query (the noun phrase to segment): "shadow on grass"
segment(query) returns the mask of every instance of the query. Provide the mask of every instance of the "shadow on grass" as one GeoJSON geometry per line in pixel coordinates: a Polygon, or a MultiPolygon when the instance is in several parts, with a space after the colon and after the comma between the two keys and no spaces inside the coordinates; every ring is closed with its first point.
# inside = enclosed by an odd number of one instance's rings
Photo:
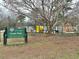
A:
{"type": "MultiPolygon", "coordinates": [[[[3,46],[25,46],[27,43],[7,43],[7,45],[3,45],[3,46]]],[[[1,45],[2,45],[2,44],[1,45]]]]}

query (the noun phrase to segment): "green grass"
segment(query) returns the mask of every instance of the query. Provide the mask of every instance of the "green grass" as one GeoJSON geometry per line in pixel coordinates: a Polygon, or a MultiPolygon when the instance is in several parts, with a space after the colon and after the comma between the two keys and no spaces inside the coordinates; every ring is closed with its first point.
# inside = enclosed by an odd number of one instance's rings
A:
{"type": "MultiPolygon", "coordinates": [[[[72,54],[67,51],[65,51],[64,49],[63,54],[59,54],[61,53],[58,51],[56,51],[56,52],[52,50],[50,51],[51,50],[47,51],[47,55],[43,55],[45,56],[45,59],[79,59],[79,49],[77,49],[74,54],[73,52],[72,54]],[[54,54],[53,55],[53,53],[54,53],[54,54]]],[[[42,47],[40,46],[46,44],[46,45],[50,43],[49,41],[49,43],[46,41],[41,41],[39,42],[32,42],[27,44],[27,46],[31,46],[33,48],[37,48],[42,47]]],[[[25,46],[25,43],[23,42],[20,42],[16,43],[8,43],[7,47],[12,46],[13,47],[14,46],[18,46],[16,47],[21,46],[25,46]]],[[[43,56],[42,55],[38,55],[40,56],[34,58],[38,59],[40,58],[43,59],[43,56]]],[[[2,57],[0,54],[0,59],[5,59],[3,55],[2,57]]],[[[54,48],[52,47],[50,48],[57,49],[55,46],[54,48]]],[[[0,46],[2,46],[2,43],[0,43],[0,46]]],[[[37,50],[35,53],[38,52],[37,50]]],[[[20,55],[19,57],[21,57],[20,55]]],[[[31,57],[30,59],[32,59],[31,57]]],[[[28,55],[27,54],[27,56],[28,56],[28,55]]],[[[25,55],[25,57],[26,57],[26,56],[25,55]]]]}
{"type": "MultiPolygon", "coordinates": [[[[6,57],[7,54],[6,52],[7,52],[8,51],[11,58],[9,59],[13,58],[11,59],[15,59],[14,56],[16,55],[16,59],[23,59],[27,59],[28,56],[28,59],[34,59],[34,58],[30,58],[32,57],[36,57],[35,58],[36,59],[41,59],[39,58],[44,59],[79,59],[79,48],[77,48],[78,46],[76,48],[72,46],[74,45],[71,45],[71,42],[74,44],[71,40],[69,46],[66,46],[68,45],[64,43],[65,44],[64,47],[62,42],[58,40],[58,41],[53,40],[56,42],[53,42],[52,40],[52,42],[48,40],[41,40],[39,41],[28,42],[26,45],[24,42],[8,42],[7,44],[7,49],[10,49],[8,50],[5,49],[6,47],[2,45],[4,44],[1,42],[0,45],[1,46],[3,47],[0,49],[0,53],[3,53],[1,54],[0,55],[0,59],[6,59],[7,55],[6,57]],[[71,50],[74,49],[72,52],[69,50],[71,50]],[[6,51],[1,52],[3,51],[1,50],[6,50],[6,51]],[[57,44],[60,43],[62,44],[57,44]],[[71,47],[72,49],[69,48],[71,47]],[[6,54],[5,56],[5,52],[6,53],[6,54]],[[22,56],[25,55],[24,57],[22,56]],[[10,48],[11,46],[11,50],[10,48]],[[15,55],[13,55],[14,53],[15,55]],[[57,42],[59,43],[56,43],[57,42]],[[14,47],[15,46],[17,47],[14,47]],[[21,47],[18,47],[19,46],[21,47]],[[27,48],[28,47],[30,48],[27,48]],[[31,55],[28,55],[29,54],[31,55]]],[[[71,36],[70,33],[69,35],[71,36]]],[[[76,46],[75,44],[74,46],[76,46]]]]}

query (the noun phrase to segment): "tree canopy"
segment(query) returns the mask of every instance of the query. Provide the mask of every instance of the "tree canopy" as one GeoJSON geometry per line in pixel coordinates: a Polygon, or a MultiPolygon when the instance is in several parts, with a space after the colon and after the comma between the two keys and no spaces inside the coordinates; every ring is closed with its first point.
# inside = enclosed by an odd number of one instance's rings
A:
{"type": "MultiPolygon", "coordinates": [[[[40,17],[43,18],[43,21],[41,21],[45,23],[49,26],[48,29],[50,33],[52,27],[58,22],[65,19],[64,18],[65,13],[67,13],[67,11],[71,9],[69,4],[71,4],[69,3],[73,0],[4,0],[4,5],[3,6],[15,13],[19,15],[29,16],[27,14],[27,13],[31,13],[33,10],[33,15],[35,15],[34,20],[35,18],[38,22],[38,17],[37,19],[38,15],[40,19],[40,17]]],[[[33,16],[30,17],[33,18],[33,16]]]]}

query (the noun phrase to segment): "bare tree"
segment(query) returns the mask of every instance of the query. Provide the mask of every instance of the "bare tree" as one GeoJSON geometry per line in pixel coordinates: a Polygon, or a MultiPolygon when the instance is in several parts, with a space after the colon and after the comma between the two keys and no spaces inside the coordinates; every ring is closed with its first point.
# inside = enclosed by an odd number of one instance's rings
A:
{"type": "MultiPolygon", "coordinates": [[[[48,28],[48,32],[51,33],[52,27],[55,26],[56,23],[62,20],[59,20],[59,15],[61,14],[64,18],[64,13],[66,9],[68,2],[71,2],[71,0],[4,0],[5,2],[3,6],[12,11],[18,14],[27,16],[27,12],[35,11],[34,12],[34,14],[41,16],[44,20],[43,22],[45,22],[47,24],[48,28]]],[[[62,19],[64,19],[63,17],[62,19]]]]}

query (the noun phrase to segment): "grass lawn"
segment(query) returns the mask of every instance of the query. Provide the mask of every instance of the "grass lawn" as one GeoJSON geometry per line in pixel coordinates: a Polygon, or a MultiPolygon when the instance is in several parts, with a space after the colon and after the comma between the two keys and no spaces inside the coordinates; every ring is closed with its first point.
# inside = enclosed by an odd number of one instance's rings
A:
{"type": "Polygon", "coordinates": [[[42,36],[37,36],[29,37],[28,42],[26,45],[23,40],[12,39],[10,40],[9,38],[8,43],[8,45],[7,46],[3,46],[2,41],[0,44],[0,59],[79,59],[79,37],[78,36],[74,36],[70,37],[72,36],[68,37],[67,36],[65,37],[55,36],[45,37],[41,35],[42,36]]]}

